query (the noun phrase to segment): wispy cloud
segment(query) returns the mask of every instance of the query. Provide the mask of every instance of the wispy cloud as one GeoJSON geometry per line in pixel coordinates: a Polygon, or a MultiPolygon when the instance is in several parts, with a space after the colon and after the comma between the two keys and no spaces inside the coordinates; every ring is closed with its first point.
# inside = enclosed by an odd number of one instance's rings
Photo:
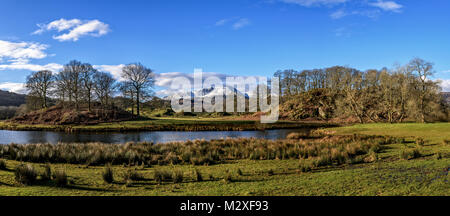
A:
{"type": "Polygon", "coordinates": [[[337,11],[336,11],[331,14],[330,15],[331,18],[334,19],[339,19],[344,17],[348,15],[347,12],[346,12],[342,9],[337,11]]]}
{"type": "Polygon", "coordinates": [[[250,20],[247,18],[234,17],[232,18],[227,18],[216,21],[216,22],[214,25],[217,27],[224,26],[231,27],[231,29],[236,30],[242,29],[243,28],[251,24],[250,20]]]}
{"type": "Polygon", "coordinates": [[[385,11],[400,12],[403,7],[403,5],[401,5],[393,1],[386,1],[378,0],[377,2],[371,3],[370,4],[371,6],[379,8],[385,11]]]}
{"type": "Polygon", "coordinates": [[[229,19],[220,19],[222,20],[218,20],[215,24],[215,26],[222,26],[226,24],[231,20],[229,19]]]}
{"type": "Polygon", "coordinates": [[[295,4],[307,7],[318,6],[331,6],[344,3],[349,1],[351,0],[279,0],[285,3],[295,4]]]}
{"type": "Polygon", "coordinates": [[[102,22],[98,20],[85,20],[85,21],[77,19],[65,20],[67,19],[60,19],[51,22],[47,24],[38,24],[39,29],[33,32],[32,34],[41,34],[46,31],[50,31],[55,30],[60,33],[65,31],[66,33],[61,34],[52,36],[53,38],[59,41],[78,41],[81,37],[88,36],[99,37],[105,35],[110,32],[109,25],[102,22]]]}
{"type": "Polygon", "coordinates": [[[48,47],[48,45],[38,43],[30,42],[12,42],[8,41],[0,40],[0,62],[5,60],[11,62],[26,62],[30,59],[41,59],[47,57],[45,51],[48,47]]]}
{"type": "Polygon", "coordinates": [[[0,64],[0,70],[23,70],[36,71],[49,70],[55,72],[59,72],[63,67],[64,66],[56,63],[52,63],[44,65],[33,64],[25,63],[14,63],[12,64],[0,64]]]}
{"type": "Polygon", "coordinates": [[[5,83],[0,83],[0,89],[6,91],[22,94],[26,94],[27,92],[27,90],[24,83],[20,83],[4,82],[5,83]]]}
{"type": "Polygon", "coordinates": [[[249,20],[246,18],[242,18],[240,19],[233,24],[232,27],[235,30],[237,30],[242,28],[251,24],[249,20]]]}

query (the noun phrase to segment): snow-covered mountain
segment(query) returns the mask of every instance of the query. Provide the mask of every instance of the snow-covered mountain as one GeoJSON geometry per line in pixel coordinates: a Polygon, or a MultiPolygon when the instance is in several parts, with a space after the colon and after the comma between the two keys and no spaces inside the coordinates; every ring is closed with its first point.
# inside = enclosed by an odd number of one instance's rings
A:
{"type": "Polygon", "coordinates": [[[178,92],[178,94],[174,92],[172,95],[169,95],[163,98],[165,100],[171,100],[175,95],[178,99],[179,95],[190,95],[190,97],[186,97],[185,99],[193,98],[204,98],[208,97],[212,98],[213,97],[222,95],[224,98],[231,97],[235,95],[242,95],[246,98],[250,98],[248,94],[245,94],[245,95],[236,89],[229,86],[225,86],[221,88],[219,87],[217,88],[213,87],[209,88],[199,89],[189,92],[181,92],[183,91],[178,92]]]}

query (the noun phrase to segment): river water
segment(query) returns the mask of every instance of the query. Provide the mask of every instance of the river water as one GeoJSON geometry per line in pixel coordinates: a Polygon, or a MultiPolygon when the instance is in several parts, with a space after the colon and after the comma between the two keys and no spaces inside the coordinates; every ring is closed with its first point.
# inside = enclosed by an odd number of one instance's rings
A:
{"type": "Polygon", "coordinates": [[[183,141],[201,139],[208,140],[226,138],[249,138],[251,137],[269,139],[273,140],[286,138],[289,133],[301,131],[303,129],[280,129],[276,130],[256,131],[202,131],[194,132],[172,131],[158,131],[136,132],[131,132],[121,133],[117,132],[95,133],[72,133],[43,131],[18,131],[0,130],[0,144],[8,144],[12,143],[21,144],[51,143],[51,144],[64,143],[77,143],[98,142],[116,144],[116,143],[137,142],[143,142],[164,143],[176,141],[183,141]]]}

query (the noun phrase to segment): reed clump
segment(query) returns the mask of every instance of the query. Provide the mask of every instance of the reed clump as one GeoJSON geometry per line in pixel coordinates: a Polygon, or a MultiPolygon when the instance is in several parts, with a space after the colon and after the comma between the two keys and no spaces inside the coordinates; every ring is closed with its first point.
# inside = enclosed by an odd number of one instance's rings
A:
{"type": "Polygon", "coordinates": [[[212,141],[199,140],[183,142],[175,142],[163,144],[143,143],[109,144],[95,143],[77,144],[79,143],[54,145],[48,144],[36,144],[20,145],[16,144],[0,145],[0,157],[20,161],[40,163],[59,163],[80,164],[101,165],[110,164],[114,165],[131,164],[161,165],[178,164],[208,165],[222,163],[229,160],[239,160],[243,159],[258,160],[266,160],[307,159],[315,161],[315,166],[322,166],[346,163],[371,152],[377,153],[383,149],[383,145],[399,142],[397,138],[380,136],[353,135],[349,136],[326,135],[327,136],[304,139],[271,140],[248,138],[212,140],[212,141]]]}
{"type": "Polygon", "coordinates": [[[37,176],[38,174],[35,168],[30,164],[20,164],[15,170],[15,180],[19,183],[23,184],[24,185],[31,185],[37,180],[37,176]]]}
{"type": "Polygon", "coordinates": [[[54,174],[54,178],[55,182],[58,187],[64,187],[68,185],[68,178],[66,172],[63,170],[56,170],[54,174]]]}
{"type": "Polygon", "coordinates": [[[44,165],[44,171],[42,172],[40,176],[41,176],[41,180],[46,181],[51,180],[52,178],[52,173],[51,166],[49,164],[45,164],[47,165],[44,165]]]}
{"type": "Polygon", "coordinates": [[[0,170],[7,170],[6,161],[2,159],[0,159],[0,170]]]}
{"type": "Polygon", "coordinates": [[[104,182],[110,184],[114,182],[114,172],[110,164],[107,164],[104,169],[102,173],[102,177],[104,181],[104,182]]]}
{"type": "Polygon", "coordinates": [[[417,158],[421,157],[422,154],[421,153],[419,149],[417,148],[413,148],[415,149],[403,149],[400,153],[400,159],[408,160],[417,158]]]}

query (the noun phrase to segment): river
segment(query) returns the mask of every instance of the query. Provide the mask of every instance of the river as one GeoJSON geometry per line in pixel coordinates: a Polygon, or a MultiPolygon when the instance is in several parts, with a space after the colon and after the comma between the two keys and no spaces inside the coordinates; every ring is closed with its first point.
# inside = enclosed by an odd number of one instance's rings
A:
{"type": "Polygon", "coordinates": [[[51,143],[51,144],[64,143],[77,143],[100,142],[113,144],[131,142],[143,142],[164,143],[176,141],[183,141],[201,139],[208,140],[226,138],[249,138],[251,137],[269,139],[273,140],[286,138],[289,133],[301,131],[303,129],[276,129],[278,130],[254,131],[201,131],[195,132],[173,131],[158,131],[136,132],[129,132],[123,133],[116,132],[94,133],[72,133],[43,131],[18,131],[0,130],[0,144],[8,144],[12,143],[21,144],[51,143]]]}

